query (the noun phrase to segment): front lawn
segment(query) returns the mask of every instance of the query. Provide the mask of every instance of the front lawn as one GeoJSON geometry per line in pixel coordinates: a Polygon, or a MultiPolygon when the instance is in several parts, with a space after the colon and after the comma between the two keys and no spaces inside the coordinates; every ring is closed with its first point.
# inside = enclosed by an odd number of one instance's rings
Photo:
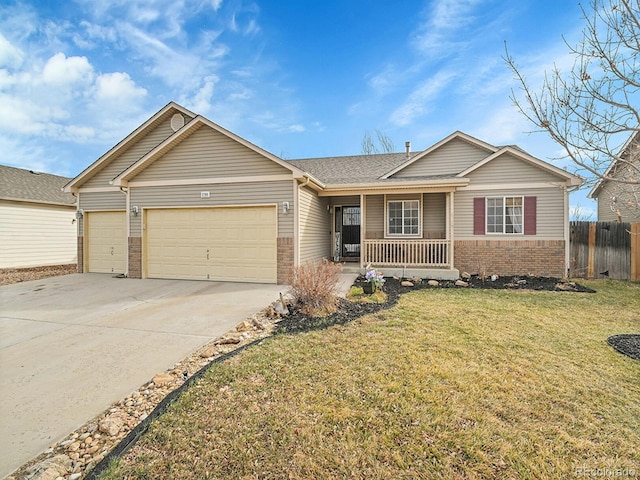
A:
{"type": "Polygon", "coordinates": [[[597,290],[596,294],[458,289],[421,290],[402,296],[398,305],[350,324],[294,335],[278,335],[222,364],[217,364],[158,419],[122,460],[112,466],[102,478],[267,479],[354,478],[358,479],[427,478],[568,478],[579,474],[618,471],[640,476],[640,362],[619,354],[605,342],[612,334],[640,332],[640,285],[610,281],[583,283],[597,290]]]}

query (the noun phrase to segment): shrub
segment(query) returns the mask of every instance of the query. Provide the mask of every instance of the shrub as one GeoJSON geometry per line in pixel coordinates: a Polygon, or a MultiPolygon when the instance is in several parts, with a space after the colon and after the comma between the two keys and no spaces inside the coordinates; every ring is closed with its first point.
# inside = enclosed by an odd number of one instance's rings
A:
{"type": "Polygon", "coordinates": [[[337,287],[340,281],[341,265],[332,263],[326,259],[316,262],[310,262],[294,268],[294,272],[291,290],[290,292],[293,298],[294,304],[300,312],[312,316],[326,316],[336,311],[337,299],[337,287]]]}

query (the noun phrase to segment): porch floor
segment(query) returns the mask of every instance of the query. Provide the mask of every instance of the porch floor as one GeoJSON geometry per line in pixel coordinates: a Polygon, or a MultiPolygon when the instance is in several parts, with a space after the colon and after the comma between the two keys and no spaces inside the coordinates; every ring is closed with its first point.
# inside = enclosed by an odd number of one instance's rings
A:
{"type": "MultiPolygon", "coordinates": [[[[459,270],[455,269],[422,268],[414,267],[408,268],[400,267],[376,267],[374,264],[374,268],[379,271],[383,272],[384,276],[396,276],[402,278],[410,278],[417,277],[425,279],[430,279],[448,281],[454,281],[460,278],[459,270]]],[[[345,273],[362,274],[366,273],[365,268],[358,265],[343,264],[342,272],[345,273]]]]}

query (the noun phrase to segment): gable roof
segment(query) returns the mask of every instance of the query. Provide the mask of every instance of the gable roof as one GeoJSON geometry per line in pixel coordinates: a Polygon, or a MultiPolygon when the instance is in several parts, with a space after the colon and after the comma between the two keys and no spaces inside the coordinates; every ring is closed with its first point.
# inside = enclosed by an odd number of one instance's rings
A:
{"type": "Polygon", "coordinates": [[[403,169],[414,163],[444,145],[454,140],[460,139],[487,151],[489,153],[497,152],[498,148],[460,131],[456,131],[430,147],[406,160],[406,161],[384,174],[381,178],[386,179],[403,169]]]}
{"type": "Polygon", "coordinates": [[[274,162],[291,171],[296,179],[305,177],[305,172],[243,138],[227,130],[204,117],[198,114],[192,121],[185,125],[129,167],[116,176],[111,183],[115,186],[125,186],[129,180],[153,163],[153,162],[172,149],[200,128],[204,126],[209,127],[274,162]]]}
{"type": "Polygon", "coordinates": [[[70,193],[63,193],[62,188],[70,179],[66,177],[27,170],[8,166],[0,165],[0,199],[7,200],[58,205],[73,206],[76,202],[75,198],[70,193]]]}
{"type": "Polygon", "coordinates": [[[65,192],[69,192],[74,191],[83,183],[104,167],[113,157],[125,151],[133,145],[148,129],[152,128],[158,123],[168,116],[172,112],[181,113],[193,118],[197,115],[178,104],[172,101],[170,102],[103,155],[64,186],[65,192]]]}
{"type": "MultiPolygon", "coordinates": [[[[608,180],[604,177],[608,177],[611,173],[612,174],[618,162],[614,157],[602,177],[599,178],[587,196],[589,198],[597,198],[598,191],[605,185],[603,184],[608,180]]],[[[618,155],[620,158],[631,145],[637,137],[640,130],[635,130],[619,151],[618,155]]]]}
{"type": "Polygon", "coordinates": [[[475,164],[458,174],[457,177],[463,177],[505,154],[510,154],[515,157],[550,173],[560,177],[568,181],[571,186],[578,186],[583,183],[583,179],[564,170],[534,157],[517,147],[511,146],[507,146],[501,148],[481,161],[475,164]]]}

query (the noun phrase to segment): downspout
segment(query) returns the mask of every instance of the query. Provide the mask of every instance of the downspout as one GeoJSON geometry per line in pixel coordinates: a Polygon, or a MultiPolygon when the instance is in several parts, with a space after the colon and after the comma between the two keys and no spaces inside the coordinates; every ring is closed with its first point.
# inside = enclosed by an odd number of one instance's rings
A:
{"type": "Polygon", "coordinates": [[[125,272],[124,274],[125,278],[128,278],[129,270],[129,249],[130,227],[130,197],[128,188],[120,186],[119,189],[126,197],[125,207],[126,209],[125,216],[126,214],[126,240],[127,244],[125,260],[125,272]]]}

